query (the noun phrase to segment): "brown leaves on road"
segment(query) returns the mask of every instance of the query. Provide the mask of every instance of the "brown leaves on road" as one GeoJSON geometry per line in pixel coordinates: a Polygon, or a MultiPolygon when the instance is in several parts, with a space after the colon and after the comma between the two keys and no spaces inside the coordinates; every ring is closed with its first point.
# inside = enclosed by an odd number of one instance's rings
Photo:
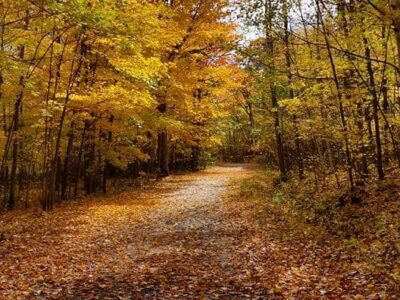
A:
{"type": "Polygon", "coordinates": [[[242,178],[249,173],[241,166],[215,168],[202,173],[172,177],[148,189],[129,192],[101,199],[92,199],[63,205],[50,213],[39,213],[35,212],[2,215],[1,228],[4,238],[0,243],[0,299],[7,299],[66,299],[122,299],[156,297],[166,298],[176,296],[185,298],[185,294],[202,297],[207,294],[224,293],[228,296],[242,289],[244,293],[252,288],[241,283],[242,277],[247,276],[232,258],[236,254],[230,247],[239,247],[244,230],[230,226],[229,212],[224,205],[224,195],[235,178],[242,178]],[[223,276],[227,269],[240,272],[230,279],[223,276]]]}
{"type": "Polygon", "coordinates": [[[0,299],[284,299],[288,298],[299,299],[336,299],[346,288],[346,282],[334,281],[338,278],[332,275],[337,257],[326,258],[322,264],[324,247],[317,247],[308,241],[293,237],[271,216],[269,229],[259,228],[253,218],[253,203],[238,198],[239,181],[255,173],[249,166],[235,165],[214,168],[200,173],[172,177],[142,191],[133,191],[102,199],[93,199],[67,204],[48,214],[36,214],[4,215],[1,227],[6,237],[0,244],[0,299]]]}

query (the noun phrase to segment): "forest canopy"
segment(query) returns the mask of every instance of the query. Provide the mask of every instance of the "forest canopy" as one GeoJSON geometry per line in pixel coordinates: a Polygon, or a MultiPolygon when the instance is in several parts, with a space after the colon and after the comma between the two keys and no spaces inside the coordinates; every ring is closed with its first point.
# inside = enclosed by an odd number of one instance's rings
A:
{"type": "Polygon", "coordinates": [[[198,169],[200,149],[209,150],[221,144],[221,131],[219,124],[234,103],[233,96],[240,87],[245,74],[236,64],[231,54],[238,38],[235,32],[235,25],[225,21],[227,1],[149,1],[131,0],[11,1],[1,1],[0,87],[2,131],[0,142],[2,157],[0,169],[3,205],[11,209],[28,201],[29,189],[40,190],[40,201],[44,209],[50,209],[56,200],[77,197],[83,187],[86,195],[101,190],[106,191],[108,178],[123,173],[128,169],[131,176],[138,176],[140,171],[168,176],[170,169],[192,165],[193,169],[198,169]]]}
{"type": "Polygon", "coordinates": [[[196,170],[213,160],[243,161],[258,157],[263,162],[279,168],[282,182],[295,175],[302,179],[312,174],[318,182],[334,176],[338,188],[344,185],[353,189],[371,179],[384,179],[386,174],[400,165],[398,103],[399,98],[400,36],[400,10],[398,1],[317,0],[313,1],[273,0],[232,1],[190,0],[153,1],[131,0],[41,0],[3,0],[0,5],[1,18],[0,29],[0,96],[2,131],[0,138],[1,157],[0,174],[2,207],[12,209],[38,200],[44,210],[51,209],[55,202],[101,191],[106,192],[112,178],[123,177],[138,177],[145,173],[165,178],[172,171],[187,169],[196,170]]]}

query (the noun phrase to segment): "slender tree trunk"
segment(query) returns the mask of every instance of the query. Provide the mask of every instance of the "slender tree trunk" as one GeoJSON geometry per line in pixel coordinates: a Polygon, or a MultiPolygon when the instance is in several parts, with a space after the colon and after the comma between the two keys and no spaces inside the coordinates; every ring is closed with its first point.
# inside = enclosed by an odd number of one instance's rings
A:
{"type": "Polygon", "coordinates": [[[81,41],[80,37],[76,43],[73,59],[71,63],[70,72],[67,88],[66,95],[64,99],[64,103],[58,127],[55,146],[54,150],[54,154],[52,162],[49,182],[48,193],[46,198],[44,202],[43,210],[52,210],[54,202],[56,198],[57,175],[59,168],[59,155],[61,144],[61,139],[65,120],[67,113],[67,106],[69,102],[72,91],[73,86],[76,76],[75,65],[77,54],[81,41]]]}
{"type": "Polygon", "coordinates": [[[372,100],[373,114],[375,134],[376,152],[376,165],[379,179],[382,180],[384,179],[385,175],[383,168],[383,157],[382,152],[381,137],[379,117],[379,101],[376,89],[376,87],[372,65],[370,58],[370,49],[368,44],[368,40],[364,37],[364,42],[366,55],[367,59],[367,72],[368,70],[370,88],[372,95],[372,100]]]}
{"type": "Polygon", "coordinates": [[[393,26],[395,37],[396,44],[397,48],[397,64],[398,70],[397,68],[397,73],[399,73],[400,69],[400,0],[390,0],[390,5],[392,12],[393,26]]]}
{"type": "Polygon", "coordinates": [[[85,190],[87,195],[94,193],[96,190],[96,182],[95,178],[96,172],[96,164],[95,160],[96,156],[95,142],[96,132],[96,115],[92,112],[93,121],[88,129],[89,133],[87,134],[87,138],[85,154],[85,190]]]}
{"type": "MultiPolygon", "coordinates": [[[[284,5],[284,20],[285,34],[284,39],[286,51],[285,55],[286,61],[287,72],[288,82],[289,98],[294,100],[294,92],[292,86],[292,80],[293,78],[291,69],[292,65],[290,50],[290,37],[288,13],[289,4],[287,0],[284,5]]],[[[296,159],[298,170],[298,175],[300,180],[304,179],[304,166],[303,157],[301,149],[301,141],[299,129],[298,124],[298,119],[296,115],[293,115],[293,123],[295,134],[296,159]]]]}
{"type": "MultiPolygon", "coordinates": [[[[103,173],[102,184],[102,189],[103,193],[106,193],[107,191],[107,180],[110,175],[110,170],[111,166],[109,161],[107,157],[105,160],[105,161],[103,173]]],[[[112,134],[112,130],[109,130],[107,139],[108,145],[108,147],[111,147],[112,139],[113,135],[112,134]]],[[[109,119],[110,124],[113,124],[114,120],[114,116],[112,114],[109,119]]]]}
{"type": "Polygon", "coordinates": [[[193,146],[192,149],[192,170],[194,171],[198,171],[200,168],[199,163],[200,147],[198,146],[193,146]]]}
{"type": "Polygon", "coordinates": [[[265,47],[268,55],[269,61],[268,72],[270,83],[270,93],[273,112],[274,120],[274,127],[277,150],[278,162],[280,172],[282,181],[288,181],[288,176],[286,166],[285,157],[285,153],[282,129],[279,110],[277,90],[275,82],[275,69],[273,61],[275,53],[273,36],[272,35],[272,25],[275,12],[273,5],[272,0],[266,0],[265,3],[265,47]]]}
{"type": "Polygon", "coordinates": [[[357,105],[357,110],[358,118],[356,122],[357,124],[359,135],[359,140],[361,145],[359,146],[361,157],[361,175],[362,179],[364,179],[368,178],[369,172],[368,167],[367,152],[367,148],[365,145],[364,140],[365,136],[364,131],[365,130],[363,121],[364,119],[363,103],[361,100],[357,105]]]}
{"type": "Polygon", "coordinates": [[[348,127],[344,109],[338,76],[337,77],[336,66],[334,60],[333,55],[327,33],[324,20],[323,20],[320,6],[319,1],[321,0],[315,0],[316,5],[323,33],[331,67],[336,88],[337,95],[339,108],[339,112],[342,125],[343,134],[344,134],[345,149],[347,168],[348,176],[350,185],[353,190],[354,188],[354,182],[352,166],[352,161],[348,133],[348,127]]]}
{"type": "Polygon", "coordinates": [[[160,173],[161,177],[165,177],[169,176],[170,172],[169,167],[169,160],[168,137],[168,133],[166,129],[163,129],[158,135],[158,151],[159,163],[160,173]]]}
{"type": "MultiPolygon", "coordinates": [[[[167,129],[162,129],[158,134],[158,161],[159,165],[160,173],[159,175],[162,177],[166,177],[170,175],[169,164],[169,149],[168,140],[169,138],[167,129]]],[[[165,100],[163,100],[158,107],[159,112],[163,114],[167,113],[167,104],[165,100]]]]}
{"type": "Polygon", "coordinates": [[[72,119],[70,126],[70,131],[68,134],[68,139],[66,152],[64,161],[64,165],[62,173],[61,186],[61,199],[63,200],[67,200],[68,179],[70,178],[70,174],[69,167],[70,162],[72,153],[74,138],[75,125],[75,121],[73,120],[72,119]]]}
{"type": "Polygon", "coordinates": [[[81,172],[82,155],[83,155],[84,144],[86,137],[86,133],[89,125],[87,120],[85,122],[82,134],[80,145],[78,153],[78,161],[77,163],[75,176],[74,183],[74,194],[73,198],[76,199],[78,194],[78,188],[81,172]]]}
{"type": "MultiPolygon", "coordinates": [[[[10,177],[9,190],[8,203],[8,207],[10,210],[14,209],[16,201],[16,189],[17,181],[16,183],[17,175],[17,170],[19,147],[19,142],[20,144],[19,138],[15,136],[17,131],[19,130],[20,115],[21,111],[22,103],[24,92],[25,81],[24,76],[21,75],[19,83],[20,91],[15,103],[12,123],[12,127],[9,134],[10,136],[14,136],[13,140],[12,155],[12,159],[10,177]]],[[[24,59],[25,46],[20,46],[20,52],[19,56],[21,60],[24,59]]]]}

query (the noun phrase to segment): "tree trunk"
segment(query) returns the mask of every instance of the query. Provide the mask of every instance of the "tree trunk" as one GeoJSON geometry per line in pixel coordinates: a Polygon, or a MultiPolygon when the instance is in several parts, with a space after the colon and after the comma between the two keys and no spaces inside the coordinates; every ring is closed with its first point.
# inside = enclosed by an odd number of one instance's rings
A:
{"type": "Polygon", "coordinates": [[[351,189],[354,189],[354,182],[352,165],[352,161],[349,142],[348,133],[348,127],[344,109],[338,76],[336,70],[336,66],[333,58],[333,54],[331,48],[326,29],[322,16],[319,0],[315,0],[319,18],[321,24],[327,50],[335,84],[337,93],[338,104],[339,108],[339,112],[342,125],[343,135],[344,133],[345,153],[346,157],[347,169],[348,176],[351,189]]]}
{"type": "Polygon", "coordinates": [[[379,101],[376,89],[376,87],[372,65],[370,58],[370,49],[368,44],[368,40],[364,37],[364,42],[366,55],[367,59],[367,72],[368,70],[370,88],[372,96],[373,117],[374,121],[375,136],[376,150],[376,165],[379,179],[382,180],[384,179],[385,175],[383,168],[383,158],[382,153],[381,136],[380,129],[379,114],[378,116],[379,110],[379,101]]]}
{"type": "Polygon", "coordinates": [[[270,82],[270,90],[271,102],[273,111],[274,123],[274,127],[278,160],[278,164],[281,176],[282,181],[288,181],[288,176],[286,168],[284,146],[282,128],[280,120],[277,91],[276,85],[274,81],[275,79],[275,69],[273,61],[275,53],[274,44],[272,33],[273,17],[275,13],[273,6],[272,0],[265,1],[265,46],[269,59],[268,73],[270,82]]]}
{"type": "Polygon", "coordinates": [[[69,180],[70,174],[69,169],[69,165],[72,153],[72,151],[74,139],[75,121],[71,121],[70,127],[70,131],[68,134],[68,139],[67,148],[64,161],[64,166],[62,174],[61,185],[61,199],[63,200],[67,200],[68,178],[69,180]]]}
{"type": "MultiPolygon", "coordinates": [[[[291,88],[292,82],[292,74],[291,70],[292,64],[290,52],[290,34],[289,30],[288,7],[288,1],[286,1],[284,8],[284,20],[285,34],[284,39],[286,51],[285,55],[286,57],[286,64],[287,70],[288,84],[289,98],[294,100],[294,91],[292,87],[291,88]]],[[[295,134],[296,159],[298,170],[298,175],[300,180],[304,179],[304,165],[302,153],[301,149],[301,145],[300,134],[298,126],[298,119],[296,115],[293,115],[293,123],[295,134]]]]}
{"type": "Polygon", "coordinates": [[[66,95],[64,99],[63,107],[58,127],[55,146],[54,151],[54,155],[52,160],[50,172],[50,176],[47,196],[44,202],[43,210],[52,210],[54,202],[56,198],[57,179],[57,175],[59,166],[59,161],[60,159],[59,154],[61,145],[61,141],[64,124],[67,113],[67,108],[70,98],[72,91],[73,85],[76,78],[75,64],[78,50],[81,43],[80,37],[77,42],[75,47],[73,59],[71,63],[70,71],[67,88],[66,95]]]}
{"type": "MultiPolygon", "coordinates": [[[[103,172],[102,185],[102,192],[105,193],[107,192],[107,180],[110,175],[110,170],[111,166],[108,158],[106,156],[105,160],[103,172]]],[[[112,139],[112,132],[113,131],[109,130],[107,139],[108,145],[108,147],[111,147],[112,139]]],[[[114,116],[112,115],[111,115],[109,120],[110,124],[112,124],[114,120],[114,116]]]]}
{"type": "Polygon", "coordinates": [[[74,194],[73,198],[76,199],[78,194],[78,188],[81,172],[81,165],[83,152],[85,139],[86,139],[86,134],[88,126],[89,126],[88,121],[85,121],[81,139],[78,155],[78,161],[77,163],[75,176],[74,183],[74,194]]]}
{"type": "Polygon", "coordinates": [[[198,171],[200,168],[199,163],[200,147],[198,146],[193,146],[192,149],[192,170],[194,171],[198,171]]]}
{"type": "Polygon", "coordinates": [[[166,177],[170,175],[169,164],[169,159],[168,138],[168,133],[166,129],[163,129],[158,135],[158,158],[159,162],[160,176],[162,177],[166,177]]]}
{"type": "MultiPolygon", "coordinates": [[[[19,138],[15,136],[19,129],[19,125],[20,115],[22,105],[24,84],[24,78],[22,75],[20,78],[20,86],[21,90],[19,94],[15,103],[14,109],[14,113],[12,123],[12,127],[8,135],[13,136],[12,159],[9,188],[8,207],[10,210],[14,209],[16,201],[15,195],[16,191],[17,167],[18,162],[19,144],[19,138]]],[[[20,54],[20,58],[23,59],[24,57],[24,46],[21,46],[20,54]]]]}
{"type": "MultiPolygon", "coordinates": [[[[168,138],[169,138],[167,129],[165,128],[158,133],[158,160],[160,176],[162,177],[166,177],[170,175],[169,164],[169,151],[168,138]]],[[[164,115],[167,111],[167,104],[165,100],[166,99],[163,99],[158,107],[158,111],[164,115]]]]}

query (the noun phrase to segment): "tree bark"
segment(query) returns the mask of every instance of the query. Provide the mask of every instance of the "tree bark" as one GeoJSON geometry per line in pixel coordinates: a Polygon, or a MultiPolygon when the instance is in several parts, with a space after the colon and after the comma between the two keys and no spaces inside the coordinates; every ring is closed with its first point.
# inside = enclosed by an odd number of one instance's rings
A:
{"type": "Polygon", "coordinates": [[[62,174],[61,185],[61,199],[63,200],[67,200],[68,179],[70,178],[69,166],[71,158],[73,146],[75,129],[75,122],[76,121],[72,120],[70,126],[70,131],[68,134],[68,139],[66,152],[64,161],[64,165],[62,174]]]}
{"type": "MultiPolygon", "coordinates": [[[[292,65],[290,50],[290,35],[288,11],[288,6],[289,4],[287,0],[284,5],[284,22],[285,34],[284,38],[285,46],[286,53],[285,54],[287,71],[288,85],[289,98],[294,100],[294,91],[292,87],[291,88],[293,78],[291,69],[292,65]]],[[[298,175],[300,180],[304,179],[304,166],[303,157],[301,149],[301,141],[300,134],[298,126],[298,119],[296,115],[293,115],[293,123],[295,134],[296,159],[298,170],[298,175]]]]}
{"type": "Polygon", "coordinates": [[[317,9],[317,15],[319,16],[327,50],[335,84],[337,95],[339,110],[340,117],[342,125],[343,135],[344,133],[345,150],[348,176],[351,189],[354,189],[354,182],[352,165],[352,161],[349,142],[348,133],[348,127],[344,109],[338,76],[336,71],[336,67],[333,56],[324,21],[323,20],[319,0],[315,0],[316,5],[317,9]]]}
{"type": "MultiPolygon", "coordinates": [[[[375,132],[376,154],[376,165],[379,179],[382,180],[385,178],[385,175],[383,167],[383,160],[381,138],[379,114],[379,101],[376,89],[376,86],[374,76],[374,72],[372,66],[371,60],[369,59],[367,61],[367,72],[368,70],[370,88],[372,96],[372,102],[374,125],[375,132]]],[[[364,37],[365,52],[366,57],[370,58],[371,54],[370,53],[370,49],[368,44],[368,40],[364,37]]]]}
{"type": "MultiPolygon", "coordinates": [[[[170,175],[169,162],[169,146],[168,141],[169,137],[168,132],[166,128],[163,128],[158,134],[158,160],[160,176],[162,177],[166,177],[170,175]]],[[[158,105],[158,110],[161,114],[165,114],[167,111],[167,104],[165,99],[162,99],[162,100],[159,106],[158,105]]]]}
{"type": "Polygon", "coordinates": [[[287,181],[288,177],[285,160],[285,153],[283,137],[282,129],[279,110],[278,101],[277,90],[276,85],[274,81],[275,79],[274,64],[273,62],[275,53],[274,44],[272,33],[273,18],[275,13],[273,6],[272,0],[267,0],[265,3],[265,47],[268,57],[269,61],[268,72],[270,83],[270,90],[271,102],[273,111],[274,123],[274,127],[278,160],[278,164],[280,172],[280,176],[282,181],[287,181]]]}

